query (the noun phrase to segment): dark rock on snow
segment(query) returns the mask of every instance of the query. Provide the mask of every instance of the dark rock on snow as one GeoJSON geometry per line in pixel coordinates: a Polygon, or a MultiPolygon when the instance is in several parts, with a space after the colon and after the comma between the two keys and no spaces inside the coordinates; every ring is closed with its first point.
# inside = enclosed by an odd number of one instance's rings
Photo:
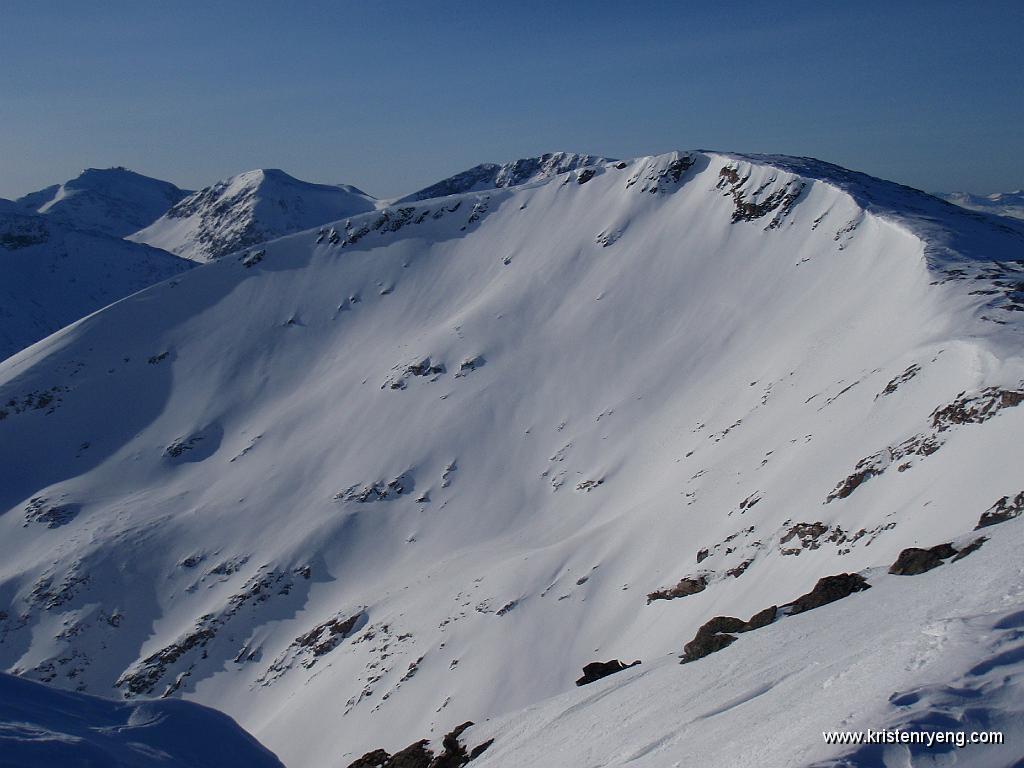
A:
{"type": "MultiPolygon", "coordinates": [[[[694,638],[684,646],[681,663],[691,662],[727,647],[737,639],[737,634],[761,628],[773,622],[777,615],[778,607],[771,606],[755,614],[749,621],[727,616],[714,617],[699,628],[694,638]]],[[[862,575],[847,573],[820,578],[812,591],[783,606],[790,615],[814,609],[843,598],[855,592],[871,588],[862,575]]]]}
{"type": "Polygon", "coordinates": [[[950,543],[940,544],[927,549],[915,548],[904,549],[890,568],[888,573],[898,575],[916,575],[926,572],[944,564],[950,558],[955,562],[967,556],[980,548],[988,538],[980,537],[969,544],[958,549],[950,543]]]}
{"type": "Polygon", "coordinates": [[[982,536],[972,542],[958,551],[956,555],[953,558],[952,562],[955,562],[967,556],[980,548],[989,538],[982,536]]]}
{"type": "Polygon", "coordinates": [[[583,667],[583,676],[575,681],[576,686],[582,686],[593,682],[623,670],[640,664],[641,662],[637,660],[629,664],[616,659],[605,662],[593,662],[589,663],[583,667]]]}
{"type": "Polygon", "coordinates": [[[382,749],[373,750],[349,764],[347,768],[462,768],[481,754],[493,743],[493,739],[484,742],[469,751],[460,741],[461,734],[473,724],[470,720],[455,728],[442,738],[442,751],[436,755],[429,749],[429,740],[421,740],[392,755],[382,749]]]}
{"type": "Polygon", "coordinates": [[[776,618],[777,610],[777,606],[771,606],[760,611],[753,616],[746,623],[748,631],[761,628],[773,622],[776,618]]]}
{"type": "Polygon", "coordinates": [[[916,575],[924,573],[937,567],[943,565],[943,561],[957,555],[957,550],[949,543],[944,543],[926,549],[918,548],[908,548],[901,551],[895,562],[889,568],[888,573],[896,575],[916,575]]]}
{"type": "Polygon", "coordinates": [[[698,593],[705,589],[707,585],[707,579],[704,575],[695,577],[688,577],[681,579],[674,587],[654,591],[646,596],[648,604],[656,600],[670,600],[698,593]]]}
{"type": "Polygon", "coordinates": [[[348,768],[380,768],[386,764],[392,757],[383,749],[378,749],[365,754],[349,765],[348,768]]]}
{"type": "Polygon", "coordinates": [[[1024,513],[1024,490],[1011,499],[1008,495],[998,500],[985,512],[981,516],[974,530],[1004,522],[1017,517],[1024,513]]]}
{"type": "MultiPolygon", "coordinates": [[[[699,628],[694,638],[684,646],[681,663],[688,663],[704,657],[727,647],[737,639],[736,635],[766,626],[774,621],[778,610],[775,605],[758,612],[746,622],[734,617],[724,616],[714,617],[699,628]]],[[[812,590],[782,607],[789,616],[817,608],[871,587],[861,574],[845,573],[820,578],[812,590]]],[[[948,559],[959,560],[980,548],[987,539],[980,537],[966,546],[958,549],[948,542],[927,549],[911,548],[903,550],[889,570],[890,575],[914,575],[923,573],[941,565],[948,559]]]]}
{"type": "Polygon", "coordinates": [[[814,609],[846,597],[855,592],[861,591],[871,588],[865,578],[859,574],[844,573],[819,579],[815,586],[810,592],[783,606],[790,609],[789,614],[795,614],[814,609]]]}
{"type": "Polygon", "coordinates": [[[723,649],[735,641],[737,634],[758,629],[774,621],[777,610],[777,606],[771,606],[756,613],[748,622],[734,617],[724,616],[714,617],[699,628],[694,638],[684,648],[681,663],[691,662],[723,649]]]}

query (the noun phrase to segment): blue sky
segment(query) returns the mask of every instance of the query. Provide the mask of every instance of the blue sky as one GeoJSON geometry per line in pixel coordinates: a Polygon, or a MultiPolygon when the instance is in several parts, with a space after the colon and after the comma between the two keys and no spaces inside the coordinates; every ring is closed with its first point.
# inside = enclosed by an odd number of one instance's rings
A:
{"type": "Polygon", "coordinates": [[[379,197],[407,192],[472,165],[561,149],[627,157],[690,147],[809,155],[930,190],[1000,191],[1024,186],[1024,2],[719,2],[401,2],[117,2],[94,3],[0,0],[0,196],[11,197],[76,175],[82,168],[121,165],[193,188],[253,167],[280,167],[307,181],[352,183],[379,197]]]}

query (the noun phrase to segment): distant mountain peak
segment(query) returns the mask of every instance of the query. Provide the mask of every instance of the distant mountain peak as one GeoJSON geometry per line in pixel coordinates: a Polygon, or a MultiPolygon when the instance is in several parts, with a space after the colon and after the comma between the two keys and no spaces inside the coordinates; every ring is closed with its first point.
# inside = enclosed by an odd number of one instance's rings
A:
{"type": "Polygon", "coordinates": [[[219,181],[207,188],[228,188],[235,186],[255,187],[276,186],[297,188],[306,191],[312,190],[331,191],[339,190],[371,199],[372,197],[353,185],[343,184],[332,185],[305,181],[297,178],[281,169],[275,168],[258,168],[243,172],[219,181]]]}
{"type": "Polygon", "coordinates": [[[209,261],[241,248],[375,208],[376,200],[352,186],[318,184],[300,180],[279,169],[259,167],[219,181],[184,198],[151,225],[131,235],[129,239],[159,247],[195,261],[209,261]]]}
{"type": "Polygon", "coordinates": [[[188,193],[171,183],[145,176],[122,167],[105,168],[87,168],[76,177],[61,184],[52,185],[19,198],[16,202],[24,211],[42,214],[59,219],[78,229],[122,237],[150,224],[188,193]]]}
{"type": "Polygon", "coordinates": [[[937,193],[938,197],[956,205],[971,210],[1015,218],[1024,219],[1024,190],[1018,189],[1008,192],[994,193],[987,195],[982,195],[965,192],[937,193]]]}

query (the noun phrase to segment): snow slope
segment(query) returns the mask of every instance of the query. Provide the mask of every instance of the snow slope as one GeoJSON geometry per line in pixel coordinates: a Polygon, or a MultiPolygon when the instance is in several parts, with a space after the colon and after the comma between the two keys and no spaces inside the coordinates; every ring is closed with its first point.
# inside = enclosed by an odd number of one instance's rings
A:
{"type": "Polygon", "coordinates": [[[122,703],[64,691],[0,673],[0,764],[6,768],[42,768],[82,766],[103,766],[107,768],[124,768],[160,765],[170,768],[263,768],[281,768],[281,764],[274,756],[223,714],[191,703],[176,701],[142,701],[122,703]]]}
{"type": "Polygon", "coordinates": [[[25,212],[15,203],[0,200],[0,360],[7,357],[61,328],[131,293],[189,269],[192,264],[169,253],[93,231],[78,230],[60,219],[25,212]]]}
{"type": "Polygon", "coordinates": [[[26,211],[43,214],[57,219],[74,229],[98,232],[120,238],[149,225],[189,193],[170,183],[141,175],[123,168],[87,169],[76,178],[59,185],[54,185],[19,198],[16,203],[26,211]]]}
{"type": "Polygon", "coordinates": [[[152,224],[129,236],[130,240],[145,243],[200,262],[217,258],[229,252],[286,234],[316,226],[342,217],[373,210],[376,202],[362,191],[348,185],[330,186],[303,182],[275,169],[261,169],[240,174],[198,191],[183,199],[152,224]]]}
{"type": "Polygon", "coordinates": [[[939,194],[939,197],[962,207],[977,211],[1011,217],[1024,220],[1024,191],[1017,190],[1009,193],[997,193],[985,196],[959,192],[939,194]]]}
{"type": "MultiPolygon", "coordinates": [[[[527,765],[501,743],[526,745],[540,723],[572,744],[572,724],[599,723],[625,745],[676,733],[664,725],[628,730],[628,714],[594,696],[640,676],[653,695],[721,702],[720,727],[743,727],[745,706],[728,706],[770,678],[709,673],[776,639],[792,644],[896,588],[884,577],[868,593],[762,629],[680,671],[673,657],[709,617],[750,615],[808,591],[821,576],[888,566],[904,547],[948,542],[969,533],[984,512],[1021,492],[1019,434],[1024,427],[1021,292],[1024,227],[961,210],[916,191],[807,159],[692,152],[602,164],[524,183],[372,211],[246,249],[114,304],[1,363],[0,481],[0,669],[60,686],[107,694],[180,696],[225,710],[293,767],[348,763],[373,748],[397,749],[491,717],[498,739],[481,762],[527,765]],[[574,689],[584,663],[613,658],[645,662],[612,682],[574,689]],[[684,598],[647,600],[687,578],[703,586],[684,598]]],[[[921,679],[904,675],[862,691],[864,676],[824,678],[807,673],[763,701],[828,702],[849,695],[852,722],[884,710],[889,693],[921,679]]],[[[980,552],[918,582],[933,585],[984,562],[995,570],[964,610],[1015,611],[1012,600],[985,583],[1019,590],[1021,574],[1003,523],[980,552]]],[[[907,633],[919,633],[935,602],[891,617],[907,633]]],[[[673,750],[651,750],[646,765],[696,764],[673,750]]],[[[927,666],[953,692],[964,666],[927,666]]],[[[818,760],[816,724],[791,749],[818,760]]],[[[1002,618],[964,624],[963,637],[985,638],[1002,618]]],[[[639,687],[607,698],[626,703],[639,687]]]]}
{"type": "Polygon", "coordinates": [[[879,569],[869,573],[872,588],[807,614],[789,617],[741,638],[726,650],[681,667],[673,654],[645,661],[644,665],[466,732],[464,738],[472,743],[494,738],[493,746],[472,766],[486,768],[524,765],[660,767],[678,765],[725,765],[734,767],[967,765],[997,768],[1020,764],[1024,725],[1024,574],[1019,553],[1024,543],[1024,520],[1010,523],[968,558],[918,576],[892,576],[879,569]],[[897,745],[828,746],[822,732],[870,730],[1004,732],[1003,745],[897,745]]]}
{"type": "Polygon", "coordinates": [[[606,158],[583,154],[563,152],[555,152],[531,158],[525,158],[503,164],[483,163],[397,200],[396,203],[406,203],[470,192],[509,187],[540,181],[571,171],[588,167],[603,165],[611,161],[606,158]]]}

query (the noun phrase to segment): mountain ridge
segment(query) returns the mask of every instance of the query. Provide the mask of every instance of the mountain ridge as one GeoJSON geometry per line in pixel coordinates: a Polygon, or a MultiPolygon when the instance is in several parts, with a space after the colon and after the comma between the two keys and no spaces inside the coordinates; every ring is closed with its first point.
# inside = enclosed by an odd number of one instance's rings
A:
{"type": "Polygon", "coordinates": [[[180,189],[171,183],[142,175],[121,167],[103,169],[87,168],[77,177],[62,184],[53,185],[19,198],[14,202],[27,211],[55,217],[80,230],[95,231],[116,237],[124,237],[150,224],[190,192],[180,189]]]}
{"type": "MultiPolygon", "coordinates": [[[[0,422],[0,541],[5,559],[0,574],[0,667],[66,687],[191,698],[227,711],[294,766],[350,761],[373,749],[396,750],[465,722],[515,716],[563,696],[580,712],[599,689],[573,687],[585,663],[612,658],[645,661],[622,681],[672,671],[652,661],[677,652],[712,615],[749,616],[808,591],[822,576],[888,567],[904,548],[958,540],[986,513],[1020,491],[1014,448],[1024,412],[1024,362],[1020,357],[1019,229],[902,188],[798,161],[696,151],[573,169],[546,180],[365,211],[248,248],[119,302],[0,364],[0,401],[17,403],[0,422]],[[684,582],[702,585],[672,599],[650,599],[684,582]]],[[[783,623],[741,638],[711,666],[800,623],[783,623]]],[[[502,759],[504,724],[481,764],[502,759]]],[[[921,660],[922,675],[943,673],[933,655],[921,660]]],[[[676,757],[654,750],[648,764],[666,767],[676,757]]],[[[724,701],[720,723],[743,710],[724,701]]],[[[814,697],[814,685],[802,682],[794,695],[814,697]]]]}
{"type": "Polygon", "coordinates": [[[152,224],[128,236],[129,240],[151,244],[195,261],[209,261],[239,249],[348,215],[372,210],[377,203],[367,195],[351,185],[332,186],[301,181],[278,169],[258,169],[238,174],[193,193],[179,202],[152,224]]]}

